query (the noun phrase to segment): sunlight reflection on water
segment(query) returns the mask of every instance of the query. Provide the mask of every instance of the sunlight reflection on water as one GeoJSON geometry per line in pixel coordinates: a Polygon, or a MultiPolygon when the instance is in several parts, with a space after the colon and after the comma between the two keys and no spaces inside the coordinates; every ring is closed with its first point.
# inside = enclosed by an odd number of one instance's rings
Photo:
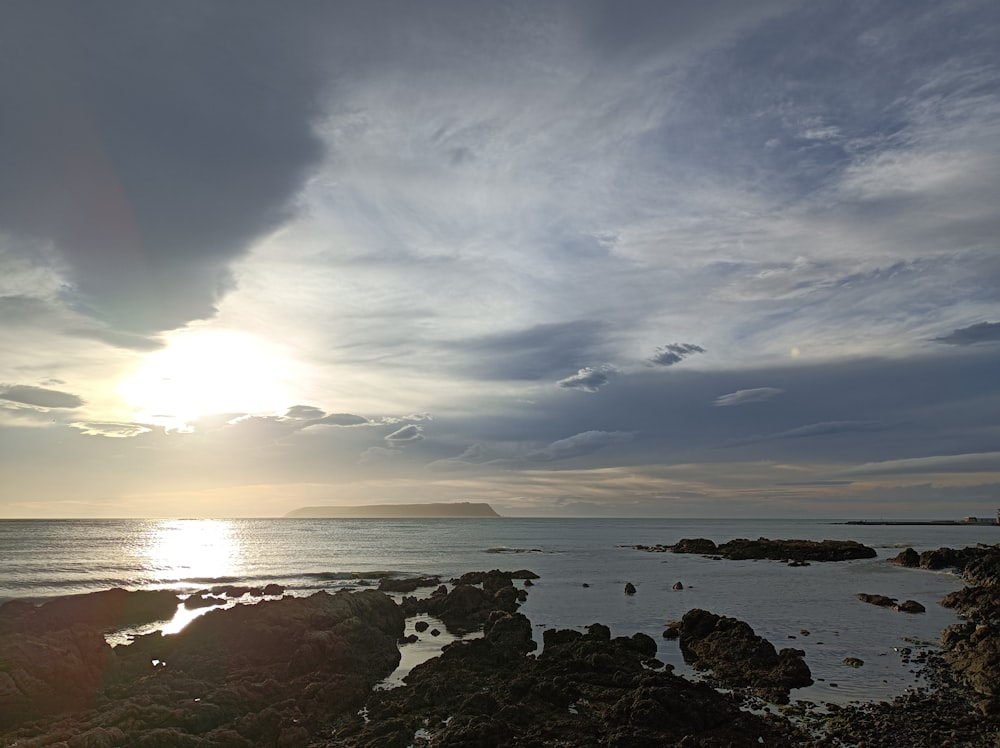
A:
{"type": "Polygon", "coordinates": [[[186,519],[161,521],[148,539],[148,546],[143,550],[148,567],[156,571],[159,578],[165,581],[177,581],[185,579],[219,580],[238,576],[244,568],[243,548],[232,522],[225,520],[186,519]]]}

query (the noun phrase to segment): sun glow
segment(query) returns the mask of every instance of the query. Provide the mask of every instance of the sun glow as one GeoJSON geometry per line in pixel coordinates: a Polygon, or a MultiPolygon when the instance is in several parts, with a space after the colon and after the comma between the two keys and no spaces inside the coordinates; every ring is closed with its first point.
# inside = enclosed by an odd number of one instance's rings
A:
{"type": "Polygon", "coordinates": [[[165,426],[172,429],[185,429],[193,421],[202,416],[221,413],[255,414],[281,412],[290,405],[283,374],[283,357],[257,338],[241,333],[200,331],[176,337],[162,350],[150,355],[135,374],[120,383],[116,392],[136,411],[133,419],[165,426]]]}

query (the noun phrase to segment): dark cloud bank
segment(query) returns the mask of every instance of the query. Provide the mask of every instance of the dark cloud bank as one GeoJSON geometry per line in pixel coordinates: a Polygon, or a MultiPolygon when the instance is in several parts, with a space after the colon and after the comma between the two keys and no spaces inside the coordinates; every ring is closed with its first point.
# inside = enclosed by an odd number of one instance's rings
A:
{"type": "Polygon", "coordinates": [[[322,155],[311,125],[319,109],[322,80],[312,55],[317,47],[316,6],[303,6],[292,14],[287,6],[259,3],[177,3],[169,5],[143,2],[7,3],[0,8],[0,98],[5,104],[0,122],[0,228],[43,242],[52,242],[68,264],[73,283],[65,295],[74,306],[120,329],[143,333],[168,329],[212,314],[215,301],[228,285],[227,265],[246,250],[251,240],[282,221],[308,167],[322,155]]]}

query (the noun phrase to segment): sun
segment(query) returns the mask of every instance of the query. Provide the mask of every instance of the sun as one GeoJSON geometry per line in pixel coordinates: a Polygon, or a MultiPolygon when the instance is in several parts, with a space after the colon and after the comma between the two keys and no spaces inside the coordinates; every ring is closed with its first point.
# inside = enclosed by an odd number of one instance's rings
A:
{"type": "Polygon", "coordinates": [[[150,355],[135,373],[120,383],[116,391],[134,411],[134,419],[161,425],[171,429],[185,429],[193,421],[202,416],[223,413],[251,414],[281,412],[289,407],[284,358],[277,349],[252,335],[227,331],[196,331],[174,336],[165,348],[150,355]]]}

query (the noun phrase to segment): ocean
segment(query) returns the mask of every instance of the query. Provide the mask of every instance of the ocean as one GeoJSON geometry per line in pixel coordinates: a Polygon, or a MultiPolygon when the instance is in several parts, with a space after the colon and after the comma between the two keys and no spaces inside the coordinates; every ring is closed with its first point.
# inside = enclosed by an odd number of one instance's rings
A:
{"type": "MultiPolygon", "coordinates": [[[[455,576],[467,571],[529,569],[540,575],[521,610],[535,625],[538,641],[546,628],[581,628],[598,621],[609,626],[614,636],[646,632],[659,643],[659,659],[692,676],[675,643],[661,638],[664,625],[696,607],[743,619],[778,648],[790,646],[805,650],[816,685],[792,692],[792,699],[839,703],[890,698],[918,685],[905,653],[937,642],[941,629],[959,619],[937,601],[963,584],[950,572],[904,569],[885,562],[907,546],[922,550],[1000,542],[1000,527],[848,525],[832,520],[502,519],[337,519],[0,520],[0,602],[13,598],[42,599],[111,588],[175,590],[180,596],[218,584],[261,586],[274,581],[296,596],[350,587],[383,574],[455,576]],[[735,538],[854,539],[877,549],[877,559],[793,567],[774,561],[717,561],[694,555],[640,552],[626,546],[673,543],[685,537],[705,537],[720,543],[735,538]],[[861,591],[921,602],[928,612],[912,615],[859,602],[854,596],[861,591]],[[858,657],[866,663],[858,669],[844,665],[844,657],[858,657]],[[627,581],[638,589],[631,597],[622,592],[627,581]],[[679,580],[685,589],[671,589],[679,580]]],[[[404,669],[437,652],[448,636],[404,646],[404,669]]],[[[177,630],[199,612],[180,609],[175,620],[155,626],[168,632],[177,630]]],[[[113,644],[127,643],[131,630],[109,637],[113,644]]]]}

